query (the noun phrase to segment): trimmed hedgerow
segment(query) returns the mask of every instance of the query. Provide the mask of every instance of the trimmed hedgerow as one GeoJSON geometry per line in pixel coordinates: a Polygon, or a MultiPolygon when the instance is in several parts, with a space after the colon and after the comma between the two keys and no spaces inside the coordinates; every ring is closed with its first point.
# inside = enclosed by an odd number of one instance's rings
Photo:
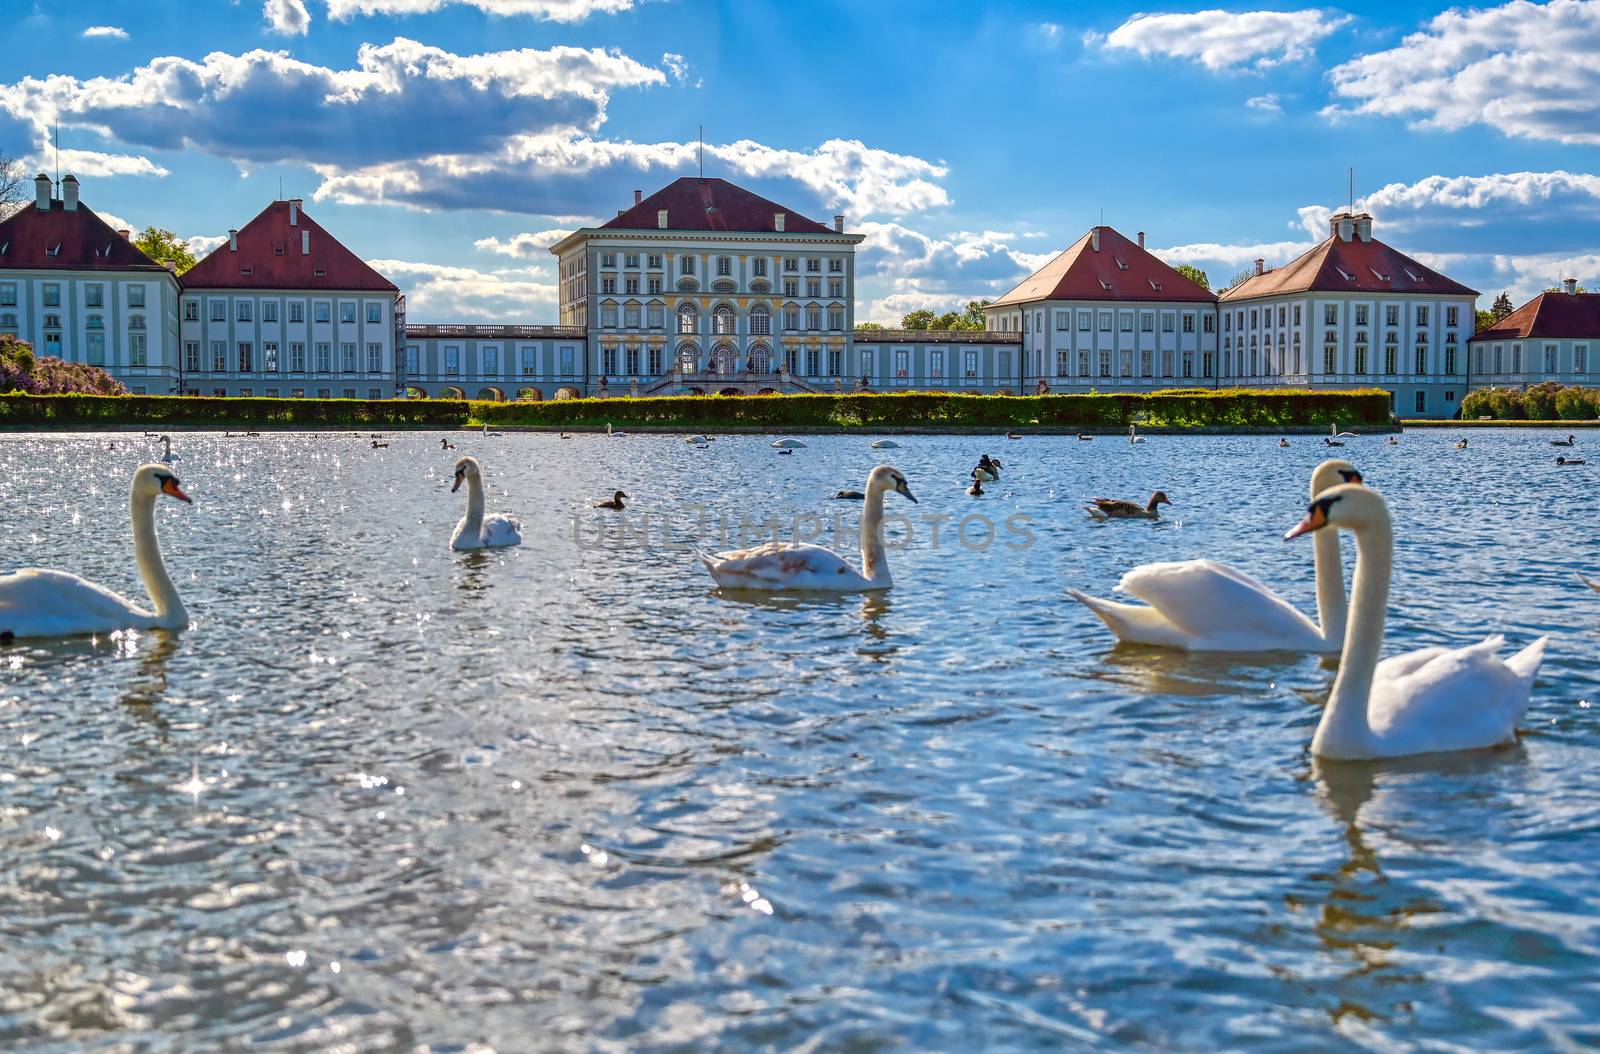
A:
{"type": "Polygon", "coordinates": [[[1525,388],[1487,388],[1472,392],[1462,401],[1461,416],[1463,420],[1476,420],[1484,417],[1499,421],[1550,421],[1554,420],[1587,421],[1600,418],[1600,389],[1564,385],[1554,381],[1547,381],[1525,388]]]}
{"type": "Polygon", "coordinates": [[[0,427],[87,428],[172,425],[227,428],[297,428],[342,427],[383,429],[406,428],[456,428],[468,422],[469,403],[459,400],[376,400],[233,398],[186,396],[22,395],[0,394],[0,427]]]}
{"type": "Polygon", "coordinates": [[[1232,389],[1186,389],[1142,394],[1080,394],[1023,396],[946,393],[884,393],[725,397],[720,396],[586,399],[510,403],[472,402],[473,420],[511,426],[705,428],[723,427],[853,429],[971,427],[1126,427],[1131,424],[1184,428],[1269,427],[1326,425],[1385,426],[1390,423],[1389,394],[1382,390],[1336,391],[1232,389]]]}

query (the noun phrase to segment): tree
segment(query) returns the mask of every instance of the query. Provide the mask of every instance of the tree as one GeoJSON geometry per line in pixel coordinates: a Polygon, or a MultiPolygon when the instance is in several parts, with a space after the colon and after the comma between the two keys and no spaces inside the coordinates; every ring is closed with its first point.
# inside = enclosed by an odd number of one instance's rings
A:
{"type": "MultiPolygon", "coordinates": [[[[1177,272],[1204,289],[1209,291],[1211,287],[1207,273],[1194,265],[1186,264],[1180,264],[1173,267],[1177,272]]],[[[1253,267],[1251,272],[1253,276],[1253,267]]]]}
{"type": "Polygon", "coordinates": [[[983,311],[991,302],[986,300],[968,300],[963,316],[963,324],[960,328],[980,331],[986,328],[986,321],[983,311]]]}
{"type": "Polygon", "coordinates": [[[195,266],[197,261],[191,249],[171,231],[149,226],[132,243],[158,264],[172,263],[180,275],[195,266]]]}
{"type": "Polygon", "coordinates": [[[937,318],[933,311],[926,309],[919,309],[906,314],[902,317],[901,328],[911,330],[929,330],[934,329],[937,318]]]}
{"type": "Polygon", "coordinates": [[[1492,311],[1479,309],[1475,311],[1475,332],[1482,332],[1492,328],[1497,324],[1498,320],[1492,311]]]}
{"type": "MultiPolygon", "coordinates": [[[[1575,293],[1584,293],[1588,292],[1585,286],[1575,284],[1574,289],[1575,293]]],[[[1560,287],[1547,287],[1544,292],[1564,292],[1564,289],[1560,287]]]]}
{"type": "Polygon", "coordinates": [[[27,196],[27,180],[22,160],[0,153],[0,219],[7,216],[25,203],[27,196]]]}
{"type": "Polygon", "coordinates": [[[1502,291],[1494,300],[1490,312],[1496,322],[1510,315],[1514,311],[1514,306],[1506,291],[1502,291]]]}
{"type": "Polygon", "coordinates": [[[1256,276],[1256,272],[1253,265],[1245,268],[1232,276],[1226,288],[1231,289],[1256,276]]]}
{"type": "Polygon", "coordinates": [[[874,322],[863,322],[856,326],[856,331],[872,331],[874,332],[883,330],[884,326],[880,323],[874,322]]]}

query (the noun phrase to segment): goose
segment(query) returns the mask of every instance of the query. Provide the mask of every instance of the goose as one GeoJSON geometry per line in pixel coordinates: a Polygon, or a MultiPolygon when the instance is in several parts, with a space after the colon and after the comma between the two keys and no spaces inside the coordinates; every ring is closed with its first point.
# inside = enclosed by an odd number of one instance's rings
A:
{"type": "Polygon", "coordinates": [[[888,567],[882,524],[884,494],[891,490],[916,503],[903,474],[891,465],[878,465],[868,476],[860,533],[862,572],[858,572],[836,553],[818,545],[774,542],[748,549],[714,554],[698,553],[701,560],[719,587],[730,589],[852,592],[888,589],[892,584],[888,567]]]}
{"type": "Polygon", "coordinates": [[[1581,573],[1578,573],[1578,578],[1597,593],[1600,593],[1600,579],[1592,579],[1585,576],[1581,573]]]}
{"type": "Polygon", "coordinates": [[[1280,438],[1278,445],[1281,448],[1286,448],[1290,446],[1290,441],[1286,438],[1280,438]]]}
{"type": "Polygon", "coordinates": [[[1497,655],[1505,640],[1498,634],[1462,648],[1429,647],[1380,660],[1393,560],[1393,531],[1387,505],[1380,494],[1363,486],[1339,485],[1314,498],[1303,521],[1285,534],[1286,539],[1335,527],[1353,531],[1358,551],[1351,601],[1350,623],[1342,648],[1338,674],[1311,743],[1312,754],[1332,760],[1366,760],[1489,748],[1515,741],[1517,725],[1527,711],[1547,640],[1542,636],[1505,661],[1497,655]]]}
{"type": "Polygon", "coordinates": [[[897,449],[902,445],[892,439],[881,439],[873,441],[869,446],[873,449],[897,449]]]}
{"type": "Polygon", "coordinates": [[[1563,456],[1558,456],[1555,463],[1559,466],[1579,466],[1587,464],[1584,459],[1572,458],[1567,458],[1563,456]]]}
{"type": "Polygon", "coordinates": [[[441,449],[446,450],[456,449],[454,444],[450,443],[447,437],[441,437],[441,449]]]}
{"type": "MultiPolygon", "coordinates": [[[[1257,579],[1209,559],[1141,565],[1124,575],[1118,587],[1149,605],[1137,605],[1092,597],[1074,589],[1068,592],[1100,618],[1120,641],[1193,651],[1263,651],[1336,652],[1343,644],[1347,611],[1338,536],[1331,533],[1315,538],[1314,559],[1318,621],[1314,624],[1257,579]]],[[[1348,462],[1334,459],[1323,462],[1312,473],[1310,488],[1312,497],[1336,485],[1361,483],[1361,474],[1348,462]]]]}
{"type": "Polygon", "coordinates": [[[985,453],[980,458],[978,463],[969,474],[973,479],[985,482],[992,482],[999,480],[999,470],[1004,466],[998,460],[992,459],[985,453]]]}
{"type": "Polygon", "coordinates": [[[139,573],[154,609],[149,613],[113,591],[68,572],[31,568],[0,575],[0,638],[43,637],[106,633],[127,629],[177,630],[188,624],[188,614],[165,567],[154,524],[154,507],[157,497],[163,494],[191,504],[173,471],[162,463],[139,466],[132,478],[130,501],[134,553],[139,573]]]}
{"type": "Polygon", "coordinates": [[[1116,499],[1093,498],[1085,508],[1093,519],[1099,520],[1140,518],[1151,519],[1159,519],[1158,506],[1162,504],[1172,505],[1164,491],[1158,489],[1152,496],[1146,505],[1141,506],[1131,501],[1116,499]]]}
{"type": "Polygon", "coordinates": [[[170,436],[162,435],[160,438],[164,446],[164,451],[159,459],[162,463],[169,464],[175,463],[181,460],[179,456],[172,453],[170,436]]]}
{"type": "Polygon", "coordinates": [[[593,507],[597,508],[621,511],[625,509],[624,499],[630,498],[627,494],[621,490],[617,490],[610,499],[601,500],[594,503],[593,507]]]}
{"type": "Polygon", "coordinates": [[[463,456],[455,463],[452,493],[466,483],[468,487],[467,511],[458,523],[451,537],[450,547],[455,550],[469,550],[520,545],[522,541],[520,521],[499,514],[484,517],[484,494],[481,465],[473,456],[463,456]]]}
{"type": "Polygon", "coordinates": [[[835,500],[863,500],[865,496],[863,492],[848,489],[838,491],[835,496],[835,500]]]}
{"type": "Polygon", "coordinates": [[[1551,440],[1550,445],[1558,447],[1574,447],[1576,443],[1574,435],[1569,434],[1564,440],[1551,440]]]}
{"type": "Polygon", "coordinates": [[[796,439],[788,438],[773,441],[770,445],[773,449],[786,450],[801,449],[806,447],[806,444],[796,439]]]}
{"type": "Polygon", "coordinates": [[[1454,448],[1460,450],[1468,449],[1468,441],[1465,437],[1454,444],[1454,448]]]}
{"type": "Polygon", "coordinates": [[[1130,444],[1136,444],[1145,442],[1145,437],[1137,435],[1136,430],[1136,425],[1130,424],[1129,432],[1130,444]]]}
{"type": "Polygon", "coordinates": [[[974,477],[971,484],[966,490],[966,494],[976,497],[984,495],[980,478],[974,477]]]}

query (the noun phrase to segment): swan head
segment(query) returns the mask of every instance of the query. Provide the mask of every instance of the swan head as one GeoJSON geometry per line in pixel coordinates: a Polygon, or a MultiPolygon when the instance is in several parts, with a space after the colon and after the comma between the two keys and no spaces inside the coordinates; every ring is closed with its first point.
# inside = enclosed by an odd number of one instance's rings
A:
{"type": "Polygon", "coordinates": [[[1359,484],[1364,482],[1362,475],[1351,463],[1342,459],[1327,459],[1316,467],[1311,478],[1310,492],[1313,497],[1330,488],[1344,484],[1354,483],[1359,484]]]}
{"type": "Polygon", "coordinates": [[[162,464],[149,464],[141,467],[135,472],[132,485],[133,495],[151,501],[163,494],[191,504],[193,500],[184,492],[177,477],[170,467],[162,464]]]}
{"type": "Polygon", "coordinates": [[[481,470],[476,458],[469,456],[462,456],[454,465],[454,482],[451,489],[454,493],[466,482],[481,479],[481,470]]]}
{"type": "Polygon", "coordinates": [[[1355,529],[1388,523],[1389,517],[1386,503],[1379,493],[1360,484],[1341,484],[1319,494],[1309,503],[1306,517],[1283,537],[1287,540],[1330,527],[1355,529]]]}
{"type": "Polygon", "coordinates": [[[880,465],[873,470],[868,479],[868,490],[892,490],[916,504],[917,500],[910,490],[903,474],[898,469],[888,465],[880,465]]]}

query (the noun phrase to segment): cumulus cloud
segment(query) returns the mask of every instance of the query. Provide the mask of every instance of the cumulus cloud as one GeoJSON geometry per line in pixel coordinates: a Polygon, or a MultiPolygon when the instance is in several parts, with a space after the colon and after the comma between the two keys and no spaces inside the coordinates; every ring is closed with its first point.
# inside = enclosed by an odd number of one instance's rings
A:
{"type": "Polygon", "coordinates": [[[1250,65],[1259,70],[1310,58],[1317,43],[1350,21],[1350,17],[1311,8],[1307,10],[1234,12],[1211,10],[1188,13],[1136,14],[1105,36],[1101,44],[1107,49],[1131,50],[1144,57],[1158,56],[1196,61],[1210,70],[1220,71],[1250,65]]]}
{"type": "Polygon", "coordinates": [[[871,297],[868,317],[890,322],[910,310],[925,307],[947,310],[973,299],[993,299],[1049,260],[1054,252],[1037,252],[1018,247],[1017,242],[1039,237],[1033,232],[959,231],[940,237],[930,236],[899,223],[868,221],[855,226],[866,238],[857,250],[857,281],[871,297]]]}
{"type": "Polygon", "coordinates": [[[1422,31],[1409,35],[1395,48],[1359,57],[1334,68],[1330,74],[1335,92],[1352,102],[1349,108],[1331,107],[1324,112],[1332,117],[1352,113],[1411,118],[1420,127],[1458,129],[1476,123],[1488,124],[1508,136],[1573,144],[1600,144],[1600,8],[1600,4],[1578,0],[1553,0],[1545,5],[1518,0],[1501,6],[1482,9],[1454,8],[1433,18],[1422,31]]]}
{"type": "Polygon", "coordinates": [[[310,25],[311,17],[303,0],[265,0],[263,8],[263,18],[269,31],[286,36],[307,35],[310,25]]]}
{"type": "Polygon", "coordinates": [[[572,229],[552,229],[543,231],[518,233],[505,240],[492,236],[476,240],[473,245],[478,249],[496,254],[520,258],[540,260],[548,257],[550,247],[573,233],[572,229]]]}
{"type": "Polygon", "coordinates": [[[395,259],[369,260],[374,268],[407,290],[408,323],[447,323],[469,321],[525,323],[530,319],[552,318],[556,315],[558,290],[553,265],[534,268],[523,266],[510,269],[486,270],[395,259]]]}
{"type": "Polygon", "coordinates": [[[1279,96],[1275,93],[1268,93],[1263,95],[1248,98],[1245,103],[1246,108],[1268,115],[1281,115],[1283,111],[1279,96]]]}
{"type": "Polygon", "coordinates": [[[329,18],[341,21],[360,15],[409,15],[433,12],[452,5],[471,6],[487,14],[503,16],[524,15],[559,23],[575,23],[596,14],[608,14],[626,11],[635,6],[636,0],[328,0],[329,18]]]}
{"type": "Polygon", "coordinates": [[[91,26],[83,30],[82,36],[89,39],[102,38],[125,40],[129,38],[129,34],[121,27],[105,25],[91,26]]]}

